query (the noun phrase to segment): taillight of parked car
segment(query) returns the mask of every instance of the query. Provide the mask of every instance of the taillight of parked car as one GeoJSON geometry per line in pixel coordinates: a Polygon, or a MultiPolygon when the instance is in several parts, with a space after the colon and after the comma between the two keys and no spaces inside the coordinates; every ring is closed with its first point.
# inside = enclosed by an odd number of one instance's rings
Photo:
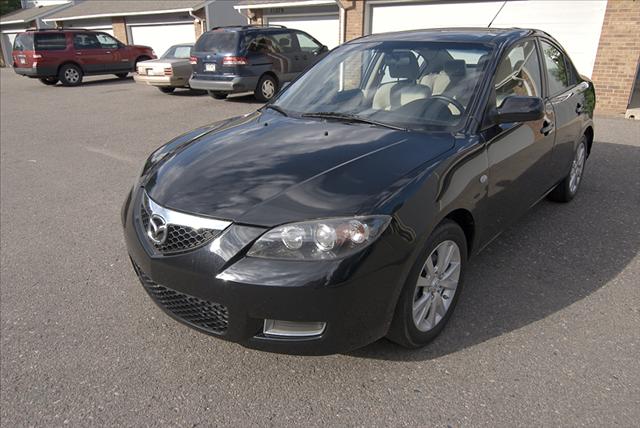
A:
{"type": "Polygon", "coordinates": [[[189,61],[191,65],[196,65],[198,61],[197,62],[197,57],[195,56],[190,56],[190,61],[189,61]]]}
{"type": "Polygon", "coordinates": [[[164,68],[164,75],[167,76],[172,76],[173,74],[173,69],[170,67],[166,68],[164,68]]]}
{"type": "Polygon", "coordinates": [[[228,56],[223,58],[223,65],[227,66],[242,65],[247,65],[249,60],[245,57],[235,56],[228,56]]]}

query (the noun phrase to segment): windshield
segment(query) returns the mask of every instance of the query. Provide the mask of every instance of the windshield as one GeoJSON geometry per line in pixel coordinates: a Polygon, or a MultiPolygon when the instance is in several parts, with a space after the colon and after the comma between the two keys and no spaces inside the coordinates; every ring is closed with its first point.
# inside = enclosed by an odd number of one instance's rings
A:
{"type": "Polygon", "coordinates": [[[195,45],[195,52],[228,53],[235,53],[237,49],[238,45],[239,36],[238,32],[230,31],[212,31],[203,34],[197,41],[195,45]]]}
{"type": "Polygon", "coordinates": [[[454,131],[463,126],[467,111],[477,91],[491,53],[491,47],[476,43],[424,42],[351,43],[335,50],[296,81],[280,95],[274,104],[290,114],[307,115],[334,113],[342,116],[347,115],[413,130],[431,130],[454,131]]]}
{"type": "Polygon", "coordinates": [[[192,47],[189,45],[177,45],[171,47],[162,55],[161,59],[189,59],[190,57],[192,47]]]}

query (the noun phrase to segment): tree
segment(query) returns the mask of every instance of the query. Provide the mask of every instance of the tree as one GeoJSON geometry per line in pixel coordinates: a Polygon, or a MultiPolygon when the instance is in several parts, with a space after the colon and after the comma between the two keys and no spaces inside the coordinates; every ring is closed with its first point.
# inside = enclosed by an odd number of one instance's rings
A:
{"type": "Polygon", "coordinates": [[[21,0],[0,0],[0,16],[21,8],[21,0]]]}

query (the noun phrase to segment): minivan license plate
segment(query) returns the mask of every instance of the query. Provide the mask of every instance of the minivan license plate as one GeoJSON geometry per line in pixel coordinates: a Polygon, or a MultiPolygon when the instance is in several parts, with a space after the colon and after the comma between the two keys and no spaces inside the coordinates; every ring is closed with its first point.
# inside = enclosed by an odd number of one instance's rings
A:
{"type": "Polygon", "coordinates": [[[205,71],[216,71],[216,64],[214,63],[205,63],[205,71]]]}

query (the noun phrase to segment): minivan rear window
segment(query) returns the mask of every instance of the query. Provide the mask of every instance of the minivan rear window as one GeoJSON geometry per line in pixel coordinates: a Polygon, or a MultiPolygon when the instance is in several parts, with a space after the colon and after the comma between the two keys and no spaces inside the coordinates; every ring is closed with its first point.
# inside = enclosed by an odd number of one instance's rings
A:
{"type": "Polygon", "coordinates": [[[238,46],[239,32],[221,31],[212,31],[214,32],[209,32],[202,35],[195,44],[194,51],[199,52],[226,53],[235,53],[238,46]]]}
{"type": "Polygon", "coordinates": [[[35,41],[35,50],[66,50],[66,37],[64,33],[46,33],[44,34],[36,34],[35,41]]]}
{"type": "Polygon", "coordinates": [[[34,49],[33,42],[33,33],[23,33],[17,35],[14,41],[13,50],[19,51],[32,50],[34,49]]]}

